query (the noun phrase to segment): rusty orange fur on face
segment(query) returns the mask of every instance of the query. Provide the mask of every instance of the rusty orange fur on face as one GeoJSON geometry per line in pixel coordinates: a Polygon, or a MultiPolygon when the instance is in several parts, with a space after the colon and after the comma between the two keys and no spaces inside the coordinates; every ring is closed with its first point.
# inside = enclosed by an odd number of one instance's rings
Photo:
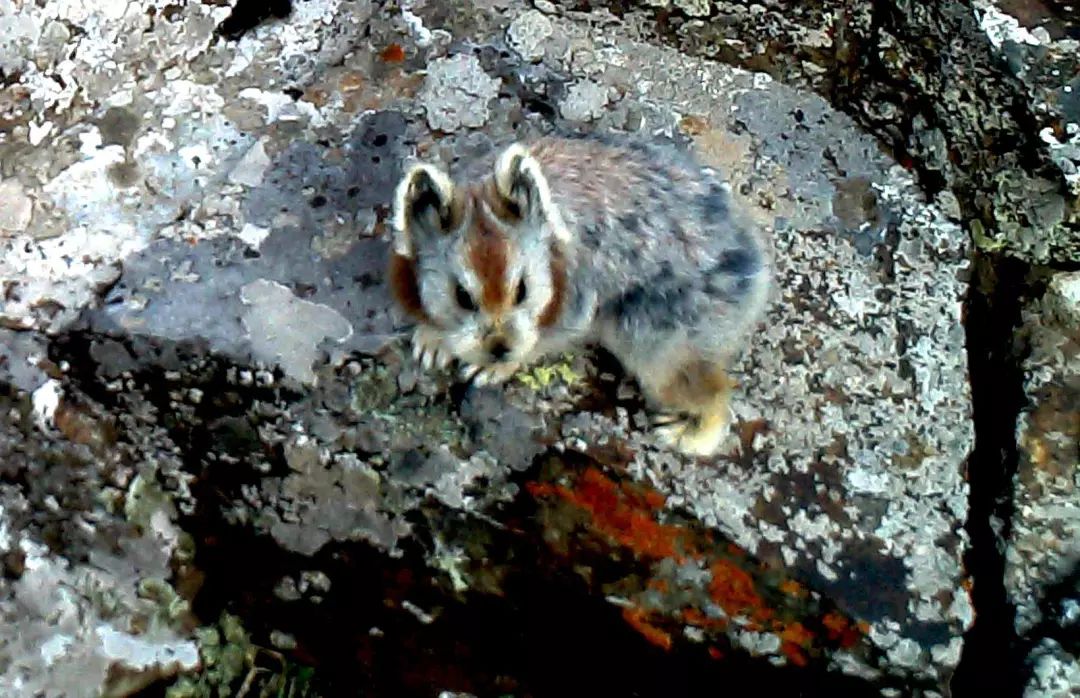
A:
{"type": "Polygon", "coordinates": [[[474,223],[466,239],[466,252],[472,269],[476,274],[481,284],[480,304],[489,314],[498,315],[505,311],[509,300],[506,275],[509,253],[509,239],[495,221],[491,220],[479,196],[474,194],[473,202],[474,212],[474,223]]]}
{"type": "Polygon", "coordinates": [[[414,261],[399,254],[395,253],[391,255],[388,273],[388,282],[390,290],[406,313],[419,321],[432,323],[422,304],[414,261]]]}

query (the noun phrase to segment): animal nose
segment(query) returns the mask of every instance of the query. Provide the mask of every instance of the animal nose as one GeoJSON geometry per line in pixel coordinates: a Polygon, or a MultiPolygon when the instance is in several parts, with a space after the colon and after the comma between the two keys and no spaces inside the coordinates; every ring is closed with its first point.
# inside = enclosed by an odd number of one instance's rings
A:
{"type": "Polygon", "coordinates": [[[500,360],[504,358],[509,354],[510,350],[509,346],[502,340],[495,340],[490,346],[488,351],[495,360],[500,360]]]}

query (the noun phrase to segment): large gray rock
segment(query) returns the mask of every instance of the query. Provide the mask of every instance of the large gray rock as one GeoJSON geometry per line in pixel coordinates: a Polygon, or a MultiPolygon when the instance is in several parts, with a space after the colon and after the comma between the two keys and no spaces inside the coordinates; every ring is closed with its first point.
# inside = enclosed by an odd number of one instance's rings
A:
{"type": "MultiPolygon", "coordinates": [[[[304,658],[320,640],[298,608],[393,607],[393,615],[467,636],[471,629],[428,612],[432,607],[473,609],[465,599],[511,597],[536,554],[588,587],[588,609],[618,608],[611,630],[682,653],[761,658],[745,666],[804,665],[860,678],[849,686],[944,693],[972,616],[962,564],[967,487],[961,469],[973,441],[960,309],[969,249],[950,208],[925,201],[912,178],[852,121],[816,96],[749,73],[640,42],[606,13],[539,16],[521,3],[405,4],[403,8],[314,0],[228,44],[211,34],[228,7],[127,2],[92,13],[67,5],[23,6],[5,16],[4,56],[20,79],[4,89],[11,128],[0,146],[6,207],[0,216],[3,324],[35,333],[9,347],[3,379],[35,392],[40,427],[21,422],[5,443],[46,442],[77,400],[112,414],[143,479],[160,481],[166,521],[181,509],[207,559],[243,557],[250,565],[208,565],[206,584],[219,604],[278,603],[290,611],[246,617],[304,658]],[[773,234],[779,284],[767,319],[737,369],[736,426],[720,458],[696,463],[661,450],[644,431],[637,392],[605,360],[586,353],[530,371],[505,389],[455,394],[447,376],[420,374],[401,348],[402,326],[383,284],[387,204],[406,157],[444,161],[487,153],[510,137],[576,125],[687,138],[732,179],[737,199],[773,234]],[[423,607],[401,592],[353,601],[347,581],[371,572],[359,562],[425,579],[423,607]],[[46,342],[55,362],[18,370],[46,342]],[[523,524],[514,508],[532,507],[544,514],[523,524]],[[266,569],[237,540],[269,553],[266,569]]],[[[97,609],[76,593],[71,626],[35,629],[37,646],[0,642],[4,664],[47,687],[64,687],[92,655],[96,674],[83,685],[91,696],[107,665],[91,648],[97,609]],[[64,646],[42,673],[41,646],[64,646]]],[[[32,526],[2,546],[36,546],[45,567],[69,551],[46,551],[32,526]]],[[[7,610],[32,602],[21,584],[4,584],[7,610]]],[[[84,467],[110,473],[111,444],[84,467]]],[[[11,611],[6,640],[36,618],[11,611]]],[[[122,572],[124,585],[161,572],[159,566],[122,572]]],[[[177,550],[163,543],[153,551],[167,561],[177,550]]],[[[139,629],[115,627],[131,644],[139,629]]],[[[64,583],[40,579],[37,594],[64,583]]],[[[26,497],[16,473],[11,498],[26,497]]],[[[130,498],[133,480],[112,485],[130,498]]]]}

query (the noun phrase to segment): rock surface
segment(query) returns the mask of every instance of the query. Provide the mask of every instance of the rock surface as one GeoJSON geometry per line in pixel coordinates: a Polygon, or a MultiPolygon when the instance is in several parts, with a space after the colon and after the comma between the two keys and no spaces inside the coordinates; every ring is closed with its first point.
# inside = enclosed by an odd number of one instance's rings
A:
{"type": "MultiPolygon", "coordinates": [[[[348,2],[167,4],[159,1],[22,4],[0,2],[0,384],[4,385],[0,439],[0,687],[91,696],[107,685],[118,695],[158,680],[178,697],[259,680],[263,689],[304,686],[330,696],[361,684],[378,696],[418,693],[672,695],[751,676],[763,690],[852,695],[945,695],[974,618],[965,563],[968,486],[963,471],[974,440],[962,307],[968,285],[970,219],[987,220],[978,241],[1040,262],[1076,257],[1075,192],[1063,193],[1072,151],[1042,139],[1049,158],[1036,167],[973,136],[1015,137],[1015,115],[995,99],[1017,89],[984,53],[950,52],[958,82],[920,81],[919,26],[992,33],[989,4],[901,12],[902,3],[880,3],[875,12],[905,21],[866,23],[868,2],[839,13],[828,4],[664,2],[625,16],[546,2],[348,2]],[[417,157],[454,166],[515,138],[556,128],[663,134],[692,144],[732,180],[735,198],[772,234],[779,282],[767,317],[737,369],[736,423],[720,457],[700,463],[660,450],[644,430],[637,389],[606,356],[586,351],[528,370],[504,389],[478,391],[417,370],[383,282],[390,195],[406,161],[417,157]],[[886,130],[888,110],[913,119],[902,133],[904,169],[863,127],[886,130]],[[983,86],[962,114],[940,96],[971,80],[983,86]],[[876,80],[883,62],[903,78],[891,98],[876,80]],[[764,72],[749,72],[700,57],[705,53],[764,72]],[[833,95],[857,120],[811,90],[833,95]],[[653,6],[673,23],[654,24],[653,6]]],[[[1007,581],[1023,634],[1047,620],[1038,594],[1061,576],[1064,557],[1041,549],[1047,530],[1067,546],[1076,491],[1067,469],[1076,341],[1066,320],[1071,276],[1059,275],[1030,313],[1059,323],[1032,326],[1028,409],[1017,428],[1023,450],[1007,581]]],[[[1069,684],[1075,646],[1041,632],[1030,695],[1069,684]]],[[[1060,62],[1069,39],[1036,36],[1060,62]]],[[[1062,600],[1056,622],[1067,629],[1074,608],[1062,600]]]]}
{"type": "Polygon", "coordinates": [[[1045,293],[1025,308],[1023,337],[1029,351],[1024,363],[1026,403],[1016,427],[1019,458],[1013,493],[1013,512],[1007,528],[1005,582],[1010,604],[1015,608],[1015,628],[1024,645],[1031,648],[1029,660],[1035,669],[1026,695],[1067,696],[1080,685],[1080,647],[1074,639],[1080,624],[1080,448],[1080,273],[1056,273],[1049,278],[1045,293]]]}
{"type": "Polygon", "coordinates": [[[924,187],[962,212],[976,242],[985,249],[1003,250],[1035,264],[1070,264],[1080,257],[1080,192],[1077,188],[1079,122],[1076,74],[1080,25],[1068,3],[979,0],[972,2],[914,3],[898,0],[735,2],[692,3],[697,9],[653,9],[657,2],[646,0],[637,4],[648,10],[641,32],[664,36],[688,54],[705,56],[771,74],[789,84],[807,87],[827,96],[917,169],[924,187]]]}

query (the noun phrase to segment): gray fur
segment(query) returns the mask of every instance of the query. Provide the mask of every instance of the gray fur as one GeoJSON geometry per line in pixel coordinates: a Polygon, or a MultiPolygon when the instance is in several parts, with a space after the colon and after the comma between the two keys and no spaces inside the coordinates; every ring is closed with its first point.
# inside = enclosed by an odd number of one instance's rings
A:
{"type": "MultiPolygon", "coordinates": [[[[506,228],[512,251],[509,268],[523,271],[526,282],[548,294],[512,311],[515,323],[532,322],[535,332],[515,332],[522,342],[504,362],[482,354],[483,336],[503,322],[476,312],[467,320],[443,298],[425,308],[442,330],[424,329],[420,353],[455,357],[472,366],[470,373],[495,383],[543,355],[596,341],[612,352],[654,397],[663,391],[656,374],[669,374],[673,362],[725,365],[763,313],[772,278],[770,253],[764,234],[735,211],[728,189],[714,170],[700,164],[689,150],[672,144],[606,136],[542,137],[488,166],[497,194],[511,198],[518,166],[535,178],[538,193],[519,222],[506,228]],[[554,287],[549,270],[553,244],[562,253],[567,275],[561,312],[552,326],[540,327],[539,320],[554,287]],[[543,215],[534,215],[543,200],[543,215]]],[[[450,278],[470,277],[467,258],[446,239],[419,251],[421,288],[450,289],[450,278]]],[[[468,213],[461,230],[469,230],[468,213]]]]}

